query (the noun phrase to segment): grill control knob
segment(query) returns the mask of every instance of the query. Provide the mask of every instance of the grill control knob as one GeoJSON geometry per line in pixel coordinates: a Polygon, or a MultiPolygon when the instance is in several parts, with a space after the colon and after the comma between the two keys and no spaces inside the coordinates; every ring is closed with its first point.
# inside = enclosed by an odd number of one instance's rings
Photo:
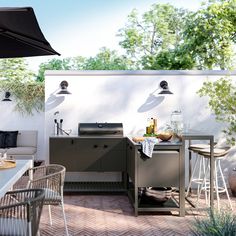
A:
{"type": "Polygon", "coordinates": [[[105,143],[104,148],[108,148],[108,144],[107,146],[105,143]]]}
{"type": "Polygon", "coordinates": [[[95,148],[96,148],[99,146],[97,145],[92,146],[95,148]]]}

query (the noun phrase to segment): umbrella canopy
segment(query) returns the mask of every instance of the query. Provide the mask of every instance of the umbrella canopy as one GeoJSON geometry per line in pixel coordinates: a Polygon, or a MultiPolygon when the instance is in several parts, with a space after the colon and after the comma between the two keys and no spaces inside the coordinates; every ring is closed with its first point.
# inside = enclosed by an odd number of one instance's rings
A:
{"type": "Polygon", "coordinates": [[[34,9],[30,7],[20,8],[12,8],[0,7],[0,58],[4,58],[27,57],[33,56],[56,55],[54,54],[60,55],[51,47],[49,43],[45,38],[40,28],[33,10],[34,9]]]}

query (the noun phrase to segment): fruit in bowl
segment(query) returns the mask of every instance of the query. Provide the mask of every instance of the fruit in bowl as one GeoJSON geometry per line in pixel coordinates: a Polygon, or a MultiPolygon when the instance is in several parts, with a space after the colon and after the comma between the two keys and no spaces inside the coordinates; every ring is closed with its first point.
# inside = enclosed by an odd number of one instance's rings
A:
{"type": "Polygon", "coordinates": [[[157,133],[157,138],[161,139],[163,141],[169,141],[172,137],[172,133],[170,132],[162,132],[158,134],[157,133]]]}

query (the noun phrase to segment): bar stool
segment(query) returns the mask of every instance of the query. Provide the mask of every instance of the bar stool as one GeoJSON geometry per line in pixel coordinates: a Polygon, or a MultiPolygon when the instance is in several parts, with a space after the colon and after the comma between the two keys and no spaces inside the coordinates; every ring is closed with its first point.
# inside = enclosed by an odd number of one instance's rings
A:
{"type": "MultiPolygon", "coordinates": [[[[204,179],[206,169],[205,160],[202,156],[198,155],[199,151],[208,148],[210,148],[210,145],[206,144],[193,144],[189,146],[189,151],[197,155],[194,163],[192,172],[190,176],[189,183],[187,188],[186,197],[189,195],[191,187],[193,183],[197,184],[197,195],[201,194],[200,193],[200,186],[202,183],[202,182],[204,179]],[[195,177],[197,170],[197,166],[198,168],[198,175],[199,176],[195,177]]],[[[205,192],[205,196],[207,202],[207,195],[205,192]]]]}
{"type": "MultiPolygon", "coordinates": [[[[225,158],[226,154],[228,154],[230,150],[230,147],[226,147],[224,148],[214,148],[214,159],[215,167],[214,186],[214,190],[216,193],[217,201],[217,205],[218,211],[220,208],[220,198],[219,193],[226,193],[229,203],[231,209],[233,210],[232,204],[229,195],[225,180],[221,166],[221,160],[225,158]],[[220,178],[222,180],[222,184],[220,187],[219,182],[220,178]],[[218,174],[219,171],[219,176],[218,174]]],[[[200,191],[197,197],[197,206],[198,204],[199,198],[202,190],[208,193],[210,189],[209,184],[209,177],[208,177],[210,169],[209,160],[210,162],[210,150],[208,147],[207,149],[203,149],[198,152],[198,154],[202,156],[203,158],[207,160],[207,168],[205,172],[205,175],[200,187],[200,191]]]]}

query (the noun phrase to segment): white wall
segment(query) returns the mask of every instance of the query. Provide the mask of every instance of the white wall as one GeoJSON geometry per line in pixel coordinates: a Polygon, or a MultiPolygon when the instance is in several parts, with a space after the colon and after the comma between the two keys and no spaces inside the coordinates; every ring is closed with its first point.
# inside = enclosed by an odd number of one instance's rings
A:
{"type": "MultiPolygon", "coordinates": [[[[207,79],[214,80],[230,73],[226,71],[46,71],[46,91],[45,102],[46,106],[45,115],[45,157],[48,157],[48,137],[54,133],[54,119],[64,119],[63,129],[72,130],[72,134],[77,135],[79,122],[122,122],[124,126],[124,131],[125,135],[141,135],[145,133],[147,118],[153,117],[158,119],[158,128],[161,129],[165,124],[170,122],[170,118],[171,112],[177,109],[181,109],[185,123],[189,124],[191,128],[202,131],[214,134],[216,140],[222,135],[221,131],[223,124],[217,123],[214,116],[207,107],[207,99],[199,97],[196,93],[201,87],[203,82],[207,79]],[[168,81],[169,87],[174,94],[165,96],[157,94],[160,92],[159,84],[162,80],[168,81]],[[59,89],[59,85],[63,79],[69,82],[68,90],[73,94],[69,95],[56,95],[59,89]],[[54,115],[55,111],[59,111],[58,115],[54,115]]],[[[235,152],[232,152],[225,162],[225,170],[234,163],[233,159],[236,159],[235,152]]],[[[231,73],[231,79],[236,80],[236,73],[235,71],[231,73]]]]}
{"type": "MultiPolygon", "coordinates": [[[[181,109],[183,116],[185,122],[190,124],[191,128],[216,134],[216,139],[221,131],[222,124],[215,122],[215,118],[207,107],[207,99],[199,97],[196,93],[206,79],[214,80],[223,76],[227,72],[204,71],[146,71],[109,71],[46,71],[46,89],[45,102],[46,106],[45,119],[46,136],[53,134],[53,124],[54,118],[62,118],[64,121],[64,129],[72,129],[72,134],[77,134],[78,122],[123,122],[125,134],[144,134],[147,118],[153,117],[158,119],[159,128],[170,121],[171,112],[177,109],[181,109]],[[170,89],[174,94],[165,96],[157,94],[160,92],[159,83],[163,80],[168,81],[170,89]],[[67,80],[69,84],[68,90],[73,94],[70,95],[55,95],[58,91],[61,80],[67,80]],[[54,116],[53,114],[58,110],[60,115],[54,116]]],[[[233,79],[236,79],[236,74],[234,72],[233,79]]]]}

